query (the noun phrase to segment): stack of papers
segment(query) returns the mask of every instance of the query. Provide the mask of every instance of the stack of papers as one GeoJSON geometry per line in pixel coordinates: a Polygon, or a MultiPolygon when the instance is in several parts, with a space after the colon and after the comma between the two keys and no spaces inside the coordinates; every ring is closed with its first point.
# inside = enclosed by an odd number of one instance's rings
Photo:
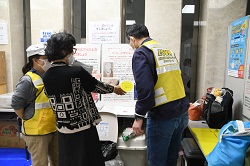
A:
{"type": "Polygon", "coordinates": [[[135,110],[134,106],[118,106],[104,105],[99,112],[108,112],[112,113],[116,115],[125,116],[134,116],[135,110]]]}

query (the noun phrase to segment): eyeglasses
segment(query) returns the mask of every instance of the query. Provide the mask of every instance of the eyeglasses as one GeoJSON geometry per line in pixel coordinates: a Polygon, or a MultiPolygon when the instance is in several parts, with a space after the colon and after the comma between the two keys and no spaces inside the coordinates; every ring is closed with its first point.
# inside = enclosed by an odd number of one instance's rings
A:
{"type": "Polygon", "coordinates": [[[73,53],[75,54],[77,50],[76,48],[73,48],[73,53]]]}

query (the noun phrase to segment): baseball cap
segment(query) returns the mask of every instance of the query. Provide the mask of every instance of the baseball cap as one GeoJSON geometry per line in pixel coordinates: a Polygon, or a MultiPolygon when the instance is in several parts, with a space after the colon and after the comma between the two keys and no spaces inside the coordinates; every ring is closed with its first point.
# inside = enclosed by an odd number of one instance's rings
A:
{"type": "Polygon", "coordinates": [[[45,47],[44,44],[37,44],[29,46],[26,50],[27,54],[27,58],[28,57],[38,54],[39,55],[45,55],[45,50],[44,52],[45,47]]]}

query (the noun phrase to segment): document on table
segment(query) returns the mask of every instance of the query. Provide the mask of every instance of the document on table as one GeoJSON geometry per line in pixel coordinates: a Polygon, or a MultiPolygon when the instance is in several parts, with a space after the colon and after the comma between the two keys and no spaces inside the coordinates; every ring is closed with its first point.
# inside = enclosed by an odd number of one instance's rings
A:
{"type": "Polygon", "coordinates": [[[216,145],[218,141],[219,129],[202,128],[191,128],[192,131],[198,143],[200,148],[205,156],[206,156],[213,150],[216,145]]]}
{"type": "Polygon", "coordinates": [[[117,115],[128,116],[133,116],[135,111],[135,110],[134,106],[109,106],[105,105],[101,108],[100,112],[109,112],[117,115]]]}

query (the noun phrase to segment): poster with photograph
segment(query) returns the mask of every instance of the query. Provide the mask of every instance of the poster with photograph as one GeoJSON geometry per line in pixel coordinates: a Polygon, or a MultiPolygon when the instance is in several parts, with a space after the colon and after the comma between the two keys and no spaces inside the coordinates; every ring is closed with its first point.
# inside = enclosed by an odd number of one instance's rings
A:
{"type": "Polygon", "coordinates": [[[101,75],[102,75],[101,79],[103,82],[111,84],[115,86],[116,85],[120,85],[127,93],[126,95],[120,96],[119,96],[115,94],[106,94],[101,96],[101,101],[106,101],[113,102],[111,101],[124,102],[129,102],[134,101],[136,100],[135,87],[134,79],[132,71],[132,58],[134,51],[128,44],[103,44],[102,47],[102,54],[101,75]]]}

